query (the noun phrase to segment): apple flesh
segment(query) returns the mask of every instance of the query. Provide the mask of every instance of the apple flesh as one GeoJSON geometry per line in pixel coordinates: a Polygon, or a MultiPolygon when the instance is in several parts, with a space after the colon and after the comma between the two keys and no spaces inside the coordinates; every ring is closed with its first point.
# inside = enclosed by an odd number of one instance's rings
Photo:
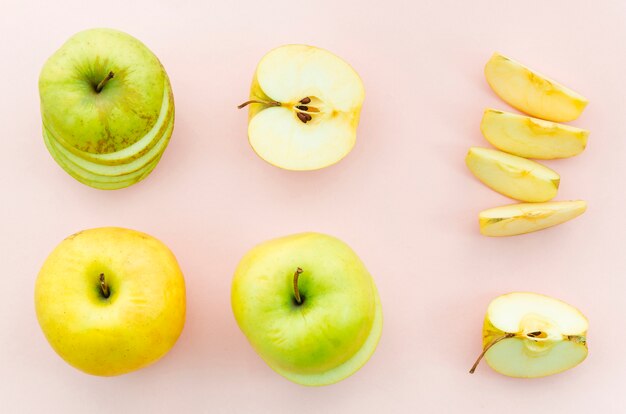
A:
{"type": "Polygon", "coordinates": [[[134,184],[147,176],[157,165],[170,140],[174,124],[174,101],[168,77],[162,65],[153,53],[140,41],[125,33],[110,29],[91,29],[79,33],[70,38],[59,50],[48,59],[41,72],[39,82],[44,140],[53,158],[63,169],[80,182],[101,189],[118,189],[134,184]]]}
{"type": "Polygon", "coordinates": [[[580,200],[575,201],[565,201],[538,203],[523,203],[503,206],[485,210],[479,213],[479,223],[480,231],[483,235],[493,237],[513,236],[541,230],[560,224],[573,219],[579,216],[585,212],[587,208],[587,202],[580,200]]]}
{"type": "Polygon", "coordinates": [[[529,202],[544,202],[556,197],[561,177],[554,171],[536,162],[500,151],[485,148],[471,147],[466,157],[466,164],[472,173],[487,186],[504,195],[517,200],[529,202]]]}
{"type": "Polygon", "coordinates": [[[302,385],[317,386],[332,384],[350,376],[366,363],[375,350],[382,331],[382,310],[378,294],[372,278],[359,258],[344,242],[330,236],[314,233],[303,233],[268,241],[254,248],[244,256],[236,270],[232,286],[231,297],[233,312],[240,328],[256,351],[273,370],[290,380],[302,385]]]}
{"type": "Polygon", "coordinates": [[[42,267],[35,285],[35,303],[37,317],[42,330],[53,349],[69,364],[86,373],[101,376],[120,375],[152,364],[166,354],[177,341],[185,323],[185,287],[183,275],[173,254],[162,242],[146,234],[122,228],[97,228],[72,235],[59,244],[49,256],[42,267]]]}
{"type": "Polygon", "coordinates": [[[484,113],[481,124],[481,130],[485,138],[498,149],[521,157],[541,159],[552,159],[572,157],[581,153],[586,147],[589,132],[583,129],[530,117],[492,109],[487,109],[484,113]]]}
{"type": "Polygon", "coordinates": [[[574,367],[583,361],[588,354],[587,339],[588,321],[579,310],[559,300],[546,296],[533,293],[517,292],[500,296],[492,301],[488,307],[483,329],[483,352],[470,371],[473,374],[482,357],[496,371],[507,376],[523,378],[541,377],[558,373],[574,367]]]}
{"type": "Polygon", "coordinates": [[[289,170],[317,170],[336,163],[350,152],[356,141],[356,131],[364,98],[364,89],[361,79],[351,66],[339,57],[325,50],[316,47],[303,45],[288,45],[274,49],[264,56],[258,65],[253,79],[249,100],[239,107],[249,106],[249,118],[248,135],[251,146],[260,157],[271,164],[289,170]]]}
{"type": "Polygon", "coordinates": [[[577,119],[581,114],[588,103],[587,99],[570,89],[509,58],[495,52],[486,65],[484,71],[487,82],[498,96],[515,108],[529,115],[543,119],[558,122],[567,122],[577,119]]]}

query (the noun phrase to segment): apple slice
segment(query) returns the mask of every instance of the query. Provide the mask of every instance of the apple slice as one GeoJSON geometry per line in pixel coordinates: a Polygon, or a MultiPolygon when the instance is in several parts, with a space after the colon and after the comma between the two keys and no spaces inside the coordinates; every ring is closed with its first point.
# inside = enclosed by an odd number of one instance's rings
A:
{"type": "Polygon", "coordinates": [[[483,235],[492,237],[511,236],[533,232],[557,225],[563,223],[579,216],[586,211],[587,205],[585,201],[579,200],[577,201],[565,201],[538,203],[523,203],[504,206],[488,209],[479,213],[479,223],[480,231],[483,235]]]}
{"type": "Polygon", "coordinates": [[[523,378],[541,377],[558,373],[574,367],[583,361],[588,353],[586,338],[588,322],[584,315],[577,309],[557,299],[534,293],[517,292],[500,296],[492,301],[488,307],[483,328],[483,351],[470,371],[474,372],[482,356],[494,370],[504,375],[523,378]]]}
{"type": "Polygon", "coordinates": [[[530,115],[547,120],[559,122],[567,122],[578,118],[588,103],[587,99],[568,88],[536,72],[513,60],[495,52],[486,65],[484,70],[487,81],[496,94],[506,102],[517,109],[530,115]]]}
{"type": "Polygon", "coordinates": [[[536,162],[520,157],[495,150],[485,148],[471,147],[466,157],[466,164],[472,173],[487,186],[500,193],[514,199],[530,202],[543,202],[556,197],[560,181],[559,175],[554,171],[536,162]]]}
{"type": "Polygon", "coordinates": [[[572,157],[579,154],[585,149],[589,132],[586,130],[548,121],[493,109],[486,109],[481,124],[481,130],[485,138],[493,145],[503,151],[523,157],[542,159],[551,159],[572,157]]]}
{"type": "Polygon", "coordinates": [[[286,45],[273,50],[264,56],[258,65],[251,87],[250,100],[241,105],[250,107],[248,133],[250,145],[260,157],[271,164],[289,170],[316,170],[336,163],[348,154],[356,142],[356,130],[364,97],[364,89],[360,77],[348,63],[326,50],[304,45],[286,45]]]}

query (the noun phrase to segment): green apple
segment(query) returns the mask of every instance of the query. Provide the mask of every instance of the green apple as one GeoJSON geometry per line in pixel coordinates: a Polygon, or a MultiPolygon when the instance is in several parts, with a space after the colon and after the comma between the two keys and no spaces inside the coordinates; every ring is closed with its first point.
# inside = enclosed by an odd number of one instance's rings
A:
{"type": "Polygon", "coordinates": [[[158,360],[172,348],[182,331],[185,320],[185,285],[183,275],[173,254],[162,242],[146,234],[126,229],[109,227],[86,230],[68,237],[56,247],[43,264],[35,285],[35,304],[38,321],[52,348],[69,364],[80,370],[93,375],[108,376],[123,374],[146,366],[158,360]]]}
{"type": "Polygon", "coordinates": [[[239,326],[253,347],[271,368],[289,380],[303,385],[318,386],[335,383],[351,375],[364,365],[374,352],[382,332],[382,311],[378,293],[372,278],[355,252],[343,242],[331,236],[315,233],[303,233],[276,239],[260,244],[247,253],[236,269],[231,292],[232,308],[239,326]]]}
{"type": "Polygon", "coordinates": [[[470,371],[472,374],[483,357],[495,371],[508,376],[524,378],[541,377],[558,373],[574,367],[583,361],[588,353],[586,336],[589,322],[579,310],[559,300],[536,293],[516,292],[500,296],[493,300],[488,307],[483,329],[483,351],[470,371]]]}
{"type": "Polygon", "coordinates": [[[356,141],[356,131],[365,94],[361,79],[352,67],[338,56],[317,47],[302,45],[286,45],[275,49],[266,54],[257,66],[251,87],[250,100],[238,107],[250,106],[248,133],[250,145],[260,157],[271,164],[289,170],[317,170],[338,162],[350,152],[356,141]]]}
{"type": "Polygon", "coordinates": [[[46,143],[56,161],[76,179],[95,188],[114,189],[130,185],[145,177],[157,164],[169,142],[174,122],[174,102],[168,77],[162,65],[153,53],[141,42],[128,34],[110,29],[91,29],[76,34],[48,59],[41,72],[39,82],[42,117],[46,143]]]}
{"type": "Polygon", "coordinates": [[[514,199],[530,202],[543,202],[548,201],[556,196],[560,182],[560,176],[554,171],[534,161],[499,151],[480,147],[471,147],[466,157],[466,164],[472,173],[487,186],[500,193],[514,199]]]}

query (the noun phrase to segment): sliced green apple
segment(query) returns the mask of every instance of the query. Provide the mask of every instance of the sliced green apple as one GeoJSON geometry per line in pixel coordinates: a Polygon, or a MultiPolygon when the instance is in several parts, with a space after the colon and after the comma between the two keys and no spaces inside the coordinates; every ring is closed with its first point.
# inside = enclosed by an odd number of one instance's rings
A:
{"type": "Polygon", "coordinates": [[[546,296],[533,293],[517,292],[500,296],[492,301],[488,308],[483,328],[483,351],[470,371],[474,372],[482,356],[494,370],[504,375],[523,378],[541,377],[558,373],[576,366],[586,358],[588,352],[586,340],[588,321],[579,310],[559,300],[546,296]]]}
{"type": "Polygon", "coordinates": [[[45,130],[47,136],[51,146],[55,148],[56,152],[62,156],[70,163],[81,169],[93,174],[105,176],[120,176],[130,174],[141,169],[146,165],[150,163],[164,152],[169,142],[174,126],[174,120],[170,119],[162,136],[158,139],[156,144],[151,147],[149,151],[125,164],[111,165],[104,165],[92,162],[79,157],[64,147],[55,143],[51,137],[49,131],[45,130]]]}
{"type": "Polygon", "coordinates": [[[130,163],[143,156],[157,144],[168,130],[172,130],[171,124],[174,118],[174,104],[172,91],[167,76],[165,76],[163,98],[158,118],[150,131],[138,141],[131,145],[116,152],[99,154],[82,151],[76,148],[64,140],[63,136],[57,133],[54,129],[52,123],[47,122],[46,112],[42,112],[43,123],[47,130],[48,135],[52,138],[66,150],[71,152],[75,156],[90,162],[105,165],[118,165],[130,163]]]}
{"type": "Polygon", "coordinates": [[[579,216],[586,211],[587,205],[585,201],[580,200],[576,201],[563,201],[539,203],[523,203],[497,207],[482,211],[479,215],[479,224],[480,230],[483,235],[494,237],[519,235],[540,230],[563,223],[579,216]]]}
{"type": "Polygon", "coordinates": [[[500,151],[485,148],[471,147],[467,155],[466,163],[471,172],[482,182],[494,190],[513,199],[530,202],[543,202],[554,198],[557,194],[560,178],[556,172],[536,162],[500,151]]]}
{"type": "Polygon", "coordinates": [[[509,58],[495,52],[486,65],[484,70],[487,82],[499,97],[515,108],[532,116],[556,122],[567,122],[578,118],[588,103],[587,99],[570,89],[540,74],[509,58]]]}
{"type": "Polygon", "coordinates": [[[128,174],[116,176],[109,176],[99,175],[83,169],[67,160],[64,156],[58,153],[51,140],[46,135],[44,130],[44,141],[50,153],[59,166],[75,179],[80,182],[91,187],[104,190],[114,190],[124,188],[134,184],[142,180],[149,175],[152,170],[156,167],[162,155],[162,152],[154,159],[140,169],[128,174]]]}
{"type": "Polygon", "coordinates": [[[290,170],[315,170],[336,163],[349,153],[356,141],[356,130],[364,97],[364,89],[360,77],[348,63],[326,50],[304,45],[286,45],[273,50],[263,57],[258,66],[251,87],[250,100],[241,105],[250,107],[248,132],[250,144],[259,156],[273,165],[290,170]]]}
{"type": "Polygon", "coordinates": [[[583,129],[530,117],[491,109],[486,109],[481,124],[481,130],[485,138],[493,145],[503,151],[523,157],[541,159],[551,159],[572,157],[579,154],[585,149],[589,132],[583,129]]]}

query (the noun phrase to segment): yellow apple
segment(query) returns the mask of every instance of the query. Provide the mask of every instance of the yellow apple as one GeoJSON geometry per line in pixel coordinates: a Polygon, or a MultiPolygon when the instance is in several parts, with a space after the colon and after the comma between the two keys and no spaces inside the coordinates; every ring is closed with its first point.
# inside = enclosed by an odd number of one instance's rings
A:
{"type": "Polygon", "coordinates": [[[493,300],[488,307],[483,329],[483,351],[470,371],[472,374],[483,357],[494,370],[504,375],[523,378],[541,377],[558,373],[571,368],[582,362],[588,354],[587,339],[588,321],[579,310],[559,300],[536,293],[516,292],[500,296],[493,300]]]}
{"type": "Polygon", "coordinates": [[[182,331],[185,320],[185,285],[183,275],[173,254],[161,241],[143,233],[126,229],[110,227],[87,230],[68,237],[58,245],[45,261],[37,279],[35,289],[36,314],[42,330],[53,349],[68,363],[78,369],[92,375],[109,376],[123,374],[146,366],[158,360],[172,348],[182,331]]]}
{"type": "Polygon", "coordinates": [[[580,200],[576,201],[567,201],[536,203],[525,203],[515,204],[493,208],[479,212],[479,224],[480,230],[483,235],[494,237],[511,236],[533,232],[557,225],[565,222],[577,217],[586,211],[587,205],[585,201],[580,200]]]}
{"type": "Polygon", "coordinates": [[[471,147],[467,155],[466,164],[472,173],[487,186],[500,193],[516,200],[531,202],[543,202],[554,198],[557,194],[560,178],[556,172],[536,162],[500,151],[485,148],[471,147]]]}
{"type": "Polygon", "coordinates": [[[588,103],[587,99],[570,89],[509,58],[498,53],[494,53],[490,60],[486,64],[484,72],[487,81],[496,94],[506,102],[517,109],[532,116],[547,120],[558,122],[567,122],[578,118],[588,103]]]}
{"type": "Polygon", "coordinates": [[[258,64],[251,87],[250,100],[238,107],[249,106],[249,118],[248,135],[251,146],[260,157],[271,164],[289,170],[316,170],[338,162],[350,152],[356,141],[356,131],[365,94],[361,78],[348,63],[330,52],[316,47],[303,45],[287,45],[275,49],[266,54],[258,64]]]}
{"type": "Polygon", "coordinates": [[[481,124],[481,130],[485,138],[493,145],[501,150],[521,157],[541,159],[567,158],[580,154],[586,147],[589,131],[567,125],[502,111],[491,109],[486,109],[481,124]]]}

